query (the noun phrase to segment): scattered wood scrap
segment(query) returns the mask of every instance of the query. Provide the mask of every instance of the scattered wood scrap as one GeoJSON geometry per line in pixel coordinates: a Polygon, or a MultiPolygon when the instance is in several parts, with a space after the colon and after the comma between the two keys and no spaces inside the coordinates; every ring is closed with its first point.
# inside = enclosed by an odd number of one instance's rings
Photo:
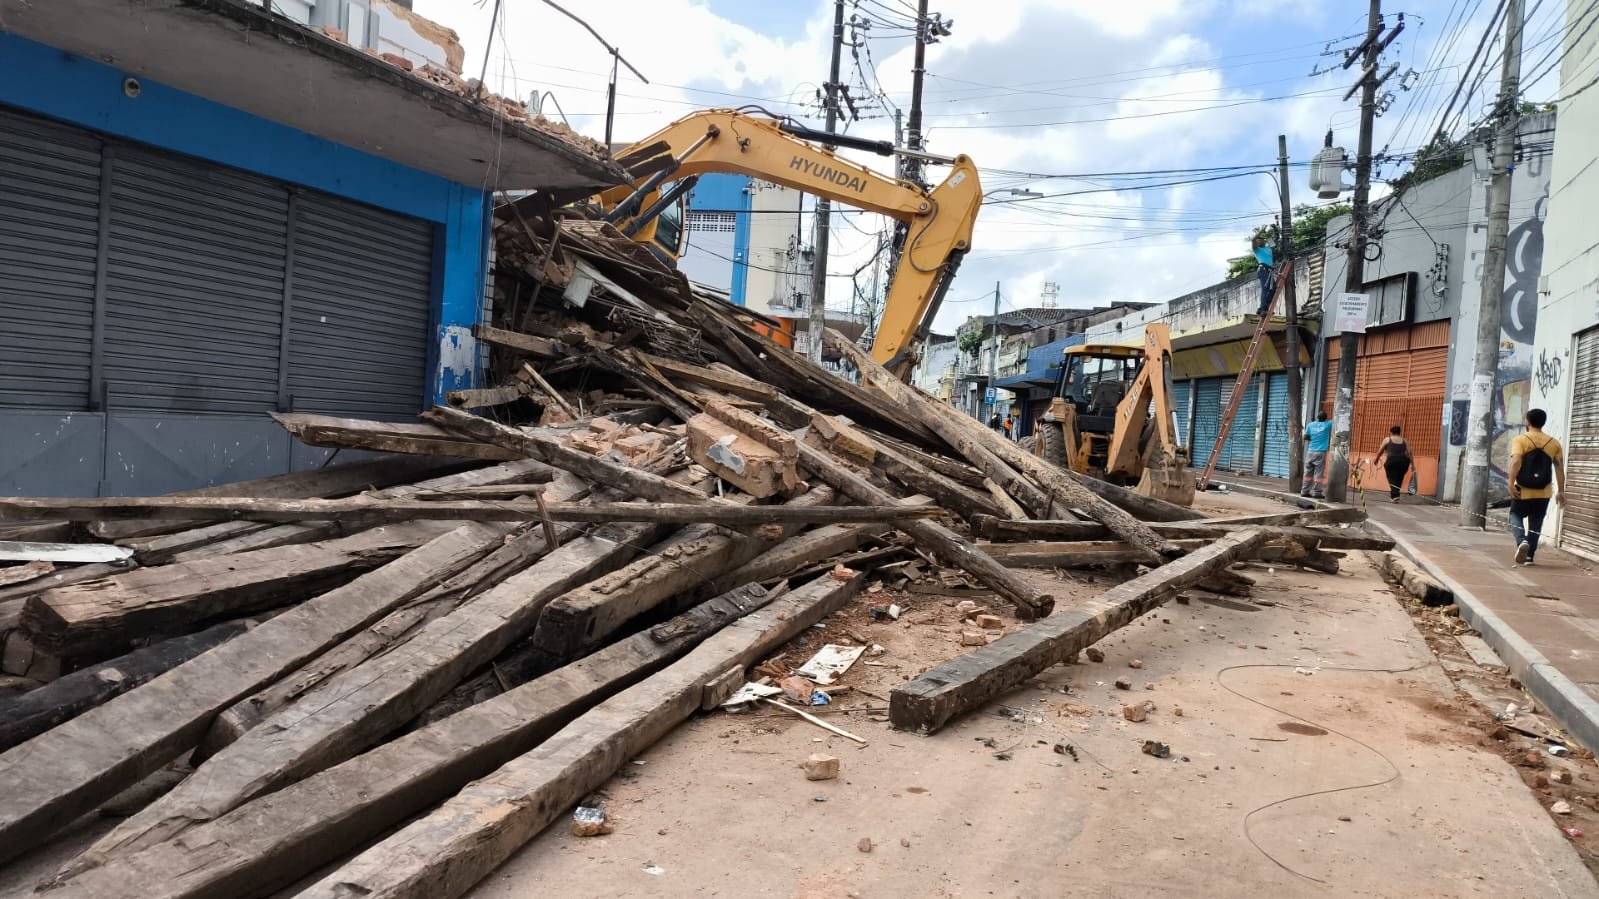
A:
{"type": "MultiPolygon", "coordinates": [[[[498,230],[496,320],[473,329],[495,359],[484,388],[457,391],[413,422],[379,422],[293,412],[275,418],[304,444],[392,456],[163,497],[0,499],[0,539],[65,545],[0,548],[0,831],[0,865],[25,853],[172,761],[189,755],[195,771],[67,861],[48,884],[59,896],[262,896],[322,876],[304,895],[457,896],[679,722],[730,697],[755,665],[781,679],[793,673],[771,659],[785,644],[865,592],[1010,603],[1029,625],[894,690],[890,722],[928,733],[1132,620],[1186,585],[1241,595],[1253,584],[1232,562],[1337,571],[1342,551],[1388,549],[1388,541],[1359,529],[1357,509],[1325,509],[1216,519],[1053,468],[961,413],[890,378],[849,340],[828,338],[861,383],[825,371],[753,329],[749,313],[697,290],[608,226],[546,209],[498,230]],[[1097,568],[1122,582],[1093,601],[1057,610],[1055,574],[1027,567],[1097,568]]],[[[874,618],[896,617],[896,601],[871,601],[874,618]]]]}

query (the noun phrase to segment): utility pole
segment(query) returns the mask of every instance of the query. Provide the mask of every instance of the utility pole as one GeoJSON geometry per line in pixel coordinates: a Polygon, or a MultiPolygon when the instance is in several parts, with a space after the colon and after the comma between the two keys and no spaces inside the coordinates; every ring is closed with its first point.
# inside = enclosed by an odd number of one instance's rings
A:
{"type": "Polygon", "coordinates": [[[1493,418],[1492,393],[1499,361],[1502,298],[1504,287],[1515,143],[1519,124],[1518,99],[1524,20],[1524,0],[1509,0],[1506,11],[1505,43],[1490,186],[1486,246],[1478,316],[1475,356],[1469,402],[1466,462],[1461,497],[1462,527],[1485,528],[1493,418]]]}
{"type": "MultiPolygon", "coordinates": [[[[830,201],[825,198],[817,197],[815,218],[816,228],[813,279],[808,331],[809,337],[808,347],[810,360],[820,363],[822,358],[822,339],[825,328],[825,307],[828,253],[830,236],[830,201]]],[[[835,17],[829,79],[825,85],[825,130],[831,134],[836,127],[838,114],[838,97],[842,45],[844,38],[844,16],[845,0],[835,0],[835,17]]]]}
{"type": "MultiPolygon", "coordinates": [[[[1303,444],[1301,437],[1304,431],[1302,400],[1301,372],[1299,367],[1300,347],[1295,279],[1291,272],[1283,287],[1286,322],[1286,350],[1285,371],[1287,380],[1288,476],[1290,494],[1298,494],[1302,488],[1303,444]]],[[[1280,220],[1279,246],[1277,250],[1279,266],[1290,264],[1293,250],[1289,176],[1286,135],[1278,135],[1279,152],[1280,220]]]]}
{"type": "MultiPolygon", "coordinates": [[[[926,45],[932,41],[933,36],[928,14],[928,0],[918,0],[915,42],[913,54],[912,94],[908,125],[907,145],[910,150],[919,151],[923,149],[921,126],[922,122],[922,101],[926,45]]],[[[923,163],[919,158],[911,157],[904,160],[905,179],[920,183],[923,163]]]]}
{"type": "Polygon", "coordinates": [[[991,415],[996,414],[998,401],[996,382],[997,378],[997,364],[1000,347],[999,313],[1000,309],[1000,282],[995,282],[993,315],[990,322],[990,326],[993,332],[993,340],[989,371],[988,388],[993,398],[989,403],[989,410],[991,415]]]}
{"type": "MultiPolygon", "coordinates": [[[[1370,0],[1367,32],[1363,45],[1362,77],[1360,82],[1361,98],[1356,173],[1347,264],[1345,292],[1360,293],[1364,285],[1364,271],[1367,217],[1372,161],[1373,127],[1376,109],[1376,95],[1381,81],[1375,72],[1383,45],[1378,41],[1383,27],[1380,0],[1370,0]]],[[[1327,462],[1327,499],[1340,503],[1346,499],[1351,447],[1352,418],[1360,333],[1346,330],[1340,334],[1340,354],[1334,410],[1334,430],[1327,462]]],[[[1344,64],[1345,69],[1362,57],[1358,52],[1351,52],[1344,64]]]]}

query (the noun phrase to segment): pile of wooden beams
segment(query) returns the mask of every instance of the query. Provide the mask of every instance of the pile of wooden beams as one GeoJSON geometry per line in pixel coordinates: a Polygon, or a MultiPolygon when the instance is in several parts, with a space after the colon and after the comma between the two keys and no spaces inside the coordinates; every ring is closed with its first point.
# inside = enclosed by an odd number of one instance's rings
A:
{"type": "Polygon", "coordinates": [[[164,793],[66,861],[48,884],[58,896],[262,896],[330,868],[304,895],[457,896],[678,723],[723,701],[757,663],[858,596],[871,572],[910,591],[997,597],[1030,625],[899,686],[890,699],[893,724],[926,733],[1073,654],[1190,585],[1237,593],[1250,584],[1232,565],[1250,559],[1336,571],[1340,549],[1385,548],[1382,541],[1339,527],[1360,517],[1344,509],[1218,520],[1053,468],[958,411],[892,379],[849,340],[829,334],[836,357],[861,379],[842,379],[760,336],[745,313],[692,288],[605,226],[519,212],[500,229],[499,320],[477,334],[495,349],[498,386],[460,392],[413,423],[373,422],[294,413],[275,417],[309,445],[392,454],[366,461],[173,496],[107,499],[0,499],[17,566],[0,567],[0,620],[10,695],[0,702],[0,864],[16,858],[161,769],[180,775],[164,793]],[[1057,608],[1054,568],[1120,571],[1122,582],[1092,602],[1057,608]],[[42,545],[73,558],[128,558],[56,567],[42,545]]]}

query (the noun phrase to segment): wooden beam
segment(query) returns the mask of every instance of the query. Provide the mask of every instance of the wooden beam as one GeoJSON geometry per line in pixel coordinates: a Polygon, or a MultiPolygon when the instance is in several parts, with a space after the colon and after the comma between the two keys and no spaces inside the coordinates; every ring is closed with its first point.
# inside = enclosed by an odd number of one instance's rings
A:
{"type": "MultiPolygon", "coordinates": [[[[1290,516],[1246,516],[1240,519],[1211,519],[1151,524],[1152,530],[1164,537],[1180,541],[1186,538],[1217,538],[1233,531],[1254,527],[1264,527],[1273,541],[1289,539],[1324,549],[1386,550],[1392,548],[1393,540],[1352,529],[1301,527],[1279,524],[1274,520],[1290,516]]],[[[1025,541],[1048,540],[1088,541],[1109,539],[1114,536],[1111,531],[1098,523],[1057,520],[1014,521],[982,515],[973,517],[972,525],[974,533],[987,539],[1025,541]]]]}
{"type": "MultiPolygon", "coordinates": [[[[935,555],[943,564],[962,569],[1015,604],[1019,614],[1028,619],[1048,615],[1053,606],[1053,597],[985,555],[972,544],[935,522],[908,520],[896,523],[896,527],[916,540],[920,548],[935,555]]],[[[889,494],[849,469],[829,454],[801,442],[799,446],[802,462],[822,481],[831,485],[850,498],[863,503],[885,503],[894,500],[889,494]]]]}
{"type": "Polygon", "coordinates": [[[531,364],[524,363],[521,369],[522,374],[530,381],[570,418],[574,421],[582,417],[577,409],[572,406],[531,364]]]}
{"type": "Polygon", "coordinates": [[[461,440],[433,426],[414,423],[389,423],[305,413],[270,413],[275,420],[305,445],[324,447],[356,449],[384,452],[490,460],[507,460],[519,457],[501,447],[461,440]]]}
{"type": "Polygon", "coordinates": [[[474,439],[494,443],[522,457],[535,459],[569,471],[594,484],[602,484],[639,498],[663,502],[710,502],[710,498],[701,492],[659,476],[618,464],[565,446],[555,439],[504,426],[475,415],[443,407],[436,407],[422,416],[429,421],[474,439]]]}
{"type": "Polygon", "coordinates": [[[328,590],[405,553],[451,529],[447,522],[426,522],[384,527],[326,543],[274,548],[195,562],[143,568],[98,580],[47,590],[28,599],[21,619],[24,628],[39,646],[80,654],[128,645],[133,639],[171,636],[200,623],[293,603],[328,590]]]}
{"type": "MultiPolygon", "coordinates": [[[[607,576],[574,588],[545,606],[528,646],[530,671],[511,670],[506,676],[519,683],[536,671],[547,670],[578,658],[585,649],[600,644],[627,623],[674,597],[704,586],[707,582],[751,560],[799,529],[794,525],[763,537],[746,537],[703,525],[687,528],[638,559],[607,576]]],[[[812,508],[836,496],[830,487],[818,487],[787,503],[783,508],[812,508]]]]}
{"type": "Polygon", "coordinates": [[[595,707],[537,747],[469,785],[431,813],[415,821],[326,876],[301,894],[306,899],[332,899],[353,894],[377,897],[429,897],[435,899],[460,896],[587,793],[601,786],[616,770],[699,710],[703,687],[723,676],[729,668],[749,666],[845,603],[855,594],[864,578],[859,576],[846,582],[823,577],[713,635],[681,661],[595,707]]]}
{"type": "MultiPolygon", "coordinates": [[[[1069,478],[1083,489],[1116,508],[1123,510],[1143,522],[1168,522],[1203,519],[1205,515],[1192,509],[1142,494],[1134,490],[1096,478],[1062,470],[1063,475],[1069,478]]],[[[1040,465],[1048,464],[1038,460],[1040,465]]]]}
{"type": "Polygon", "coordinates": [[[646,525],[610,525],[565,545],[483,595],[425,626],[417,636],[391,652],[334,676],[206,760],[189,778],[111,831],[78,857],[73,869],[173,839],[197,824],[212,820],[260,794],[278,789],[355,755],[408,722],[465,677],[531,631],[543,606],[556,596],[633,557],[638,547],[659,535],[659,529],[646,525]]]}
{"type": "Polygon", "coordinates": [[[457,390],[448,392],[445,397],[448,405],[454,408],[469,409],[502,405],[514,402],[523,396],[521,387],[517,383],[490,388],[457,390]]]}
{"type": "MultiPolygon", "coordinates": [[[[400,823],[448,799],[460,788],[528,752],[596,703],[679,659],[723,620],[695,609],[668,624],[695,622],[690,631],[661,644],[645,631],[522,686],[407,734],[307,779],[253,801],[193,830],[186,839],[162,843],[135,854],[115,857],[104,867],[85,871],[58,887],[59,899],[173,899],[204,896],[238,899],[269,895],[378,838],[400,823]]],[[[767,608],[727,627],[693,656],[694,665],[635,689],[637,695],[672,684],[692,684],[698,709],[698,674],[716,664],[741,670],[841,606],[860,588],[860,579],[835,586],[821,582],[775,599],[746,593],[746,606],[769,602],[767,608]]],[[[564,814],[566,805],[551,805],[545,813],[564,814]]]]}
{"type": "Polygon", "coordinates": [[[470,564],[491,548],[478,534],[479,526],[469,525],[438,538],[386,566],[276,616],[253,629],[139,687],[0,754],[0,863],[12,859],[194,746],[217,711],[297,667],[358,628],[470,564]]]}
{"type": "Polygon", "coordinates": [[[1206,547],[1108,590],[1093,601],[1055,614],[947,662],[892,690],[890,697],[890,720],[894,727],[930,734],[957,716],[971,710],[1034,677],[1165,602],[1171,596],[1251,552],[1267,538],[1264,531],[1239,531],[1206,547]]]}
{"type": "Polygon", "coordinates": [[[862,371],[862,376],[903,408],[906,414],[926,421],[941,437],[1037,517],[1049,515],[1053,500],[1063,509],[1081,508],[1142,552],[1149,564],[1159,564],[1164,558],[1176,554],[1176,548],[1126,512],[1090,493],[1069,473],[1044,462],[960,412],[899,381],[848,340],[829,329],[828,341],[862,371]],[[1039,488],[1019,478],[1022,471],[1049,492],[1042,505],[1017,489],[1016,483],[1027,483],[1035,494],[1039,488]],[[991,459],[1001,463],[997,469],[991,459]]]}
{"type": "MultiPolygon", "coordinates": [[[[364,526],[361,522],[333,521],[269,525],[264,528],[257,522],[222,522],[199,530],[186,540],[181,532],[144,546],[139,552],[155,563],[160,561],[183,562],[258,549],[337,537],[364,526]]],[[[532,460],[520,459],[451,474],[414,483],[395,486],[368,495],[375,499],[404,499],[417,497],[422,491],[440,491],[446,493],[478,486],[548,479],[557,475],[553,468],[532,460]]]]}
{"type": "MultiPolygon", "coordinates": [[[[481,467],[481,463],[452,459],[402,455],[331,465],[257,479],[236,482],[170,494],[178,496],[249,496],[263,498],[296,498],[333,497],[416,482],[420,480],[442,478],[481,467]]],[[[87,529],[100,539],[113,540],[167,533],[182,528],[187,523],[176,521],[118,521],[90,524],[87,529]]]]}
{"type": "Polygon", "coordinates": [[[114,659],[66,675],[43,686],[0,704],[0,751],[13,747],[75,717],[85,711],[133,689],[244,632],[247,626],[243,620],[218,624],[200,632],[171,638],[139,649],[114,659]]]}
{"type": "Polygon", "coordinates": [[[675,376],[737,396],[768,403],[779,402],[781,394],[769,385],[743,375],[687,363],[655,355],[640,353],[641,358],[645,359],[663,374],[675,376]]]}
{"type": "Polygon", "coordinates": [[[212,498],[129,497],[97,499],[0,499],[0,520],[60,517],[87,520],[121,517],[139,518],[160,517],[296,522],[320,520],[379,522],[418,520],[471,521],[528,521],[547,515],[553,520],[582,522],[641,521],[684,524],[709,523],[740,527],[773,523],[810,524],[893,521],[933,517],[944,511],[936,506],[821,506],[654,503],[547,503],[542,509],[532,501],[441,501],[376,499],[367,497],[333,500],[259,500],[248,498],[212,498]]]}
{"type": "MultiPolygon", "coordinates": [[[[743,583],[762,582],[795,574],[805,566],[852,550],[869,540],[888,536],[892,530],[888,525],[835,525],[814,529],[788,539],[741,566],[713,580],[707,589],[711,592],[721,592],[743,583]]],[[[927,496],[915,495],[900,501],[907,504],[927,502],[927,496]]]]}
{"type": "Polygon", "coordinates": [[[480,324],[475,324],[472,330],[474,337],[496,347],[513,350],[547,359],[557,359],[566,357],[569,353],[561,343],[550,339],[480,324]]]}

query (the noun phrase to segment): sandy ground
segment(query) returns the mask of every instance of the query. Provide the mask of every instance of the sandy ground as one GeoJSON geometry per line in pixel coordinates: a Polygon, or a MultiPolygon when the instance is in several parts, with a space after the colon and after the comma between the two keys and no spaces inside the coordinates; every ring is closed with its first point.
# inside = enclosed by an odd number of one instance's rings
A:
{"type": "MultiPolygon", "coordinates": [[[[1521,776],[1503,757],[1515,754],[1483,735],[1492,720],[1452,683],[1404,607],[1361,554],[1351,554],[1339,576],[1257,568],[1253,601],[1192,594],[1189,604],[1169,604],[1099,644],[1106,660],[1061,666],[930,738],[894,732],[881,712],[891,686],[960,651],[953,600],[875,593],[788,649],[786,661],[797,666],[818,646],[849,631],[887,648],[872,667],[859,663],[842,681],[852,687],[823,716],[869,741],[862,747],[777,711],[705,715],[684,726],[621,772],[601,793],[617,832],[584,840],[554,826],[472,891],[477,899],[527,896],[580,887],[588,895],[841,897],[1072,896],[1599,896],[1580,855],[1521,776]],[[807,782],[797,764],[817,751],[841,758],[838,780],[807,782]],[[909,608],[899,622],[873,622],[866,607],[893,601],[909,608]],[[1148,700],[1156,706],[1143,723],[1125,721],[1121,706],[1148,700]],[[1168,760],[1141,753],[1147,739],[1170,745],[1168,760]],[[1112,686],[1125,675],[1132,692],[1112,686]]],[[[1066,604],[1100,590],[1104,579],[1039,571],[1066,604]]],[[[1214,515],[1270,508],[1256,498],[1206,496],[1200,506],[1214,515]]],[[[1592,801],[1593,762],[1563,764],[1577,772],[1577,792],[1592,801]]]]}
{"type": "MultiPolygon", "coordinates": [[[[558,825],[527,846],[469,894],[484,899],[578,892],[586,896],[960,897],[1177,896],[1599,897],[1589,866],[1599,869],[1599,770],[1592,761],[1537,759],[1541,745],[1498,727],[1485,710],[1524,700],[1508,678],[1478,670],[1451,637],[1459,621],[1400,601],[1361,554],[1351,554],[1339,576],[1251,568],[1258,583],[1250,599],[1221,598],[1195,591],[1101,642],[1105,660],[1058,667],[930,738],[894,732],[883,714],[891,687],[962,651],[953,599],[873,593],[785,649],[785,663],[796,667],[822,644],[852,633],[886,648],[842,679],[851,689],[820,715],[869,741],[862,747],[777,711],[699,716],[624,769],[600,794],[617,829],[608,836],[580,840],[558,825]],[[842,759],[839,779],[810,783],[797,764],[818,751],[842,759]],[[873,621],[867,610],[893,601],[908,609],[898,622],[873,621]],[[1121,706],[1148,701],[1156,706],[1143,723],[1125,721],[1121,706]],[[1170,759],[1140,752],[1146,739],[1169,744],[1170,759]],[[1573,803],[1573,815],[1551,816],[1544,808],[1560,799],[1573,803]],[[1549,782],[1560,769],[1573,773],[1571,786],[1549,782]],[[1587,831],[1573,843],[1560,826],[1587,831]],[[1131,680],[1131,692],[1114,689],[1118,676],[1131,680]]],[[[115,823],[91,815],[42,850],[0,871],[0,898],[32,896],[31,886],[115,823]]],[[[1102,590],[1109,577],[1037,571],[1065,606],[1102,590]]],[[[1198,507],[1214,515],[1281,509],[1260,497],[1206,495],[1198,507]]],[[[1007,606],[991,610],[1018,628],[1007,606]]],[[[123,815],[142,803],[127,796],[123,815]]]]}

